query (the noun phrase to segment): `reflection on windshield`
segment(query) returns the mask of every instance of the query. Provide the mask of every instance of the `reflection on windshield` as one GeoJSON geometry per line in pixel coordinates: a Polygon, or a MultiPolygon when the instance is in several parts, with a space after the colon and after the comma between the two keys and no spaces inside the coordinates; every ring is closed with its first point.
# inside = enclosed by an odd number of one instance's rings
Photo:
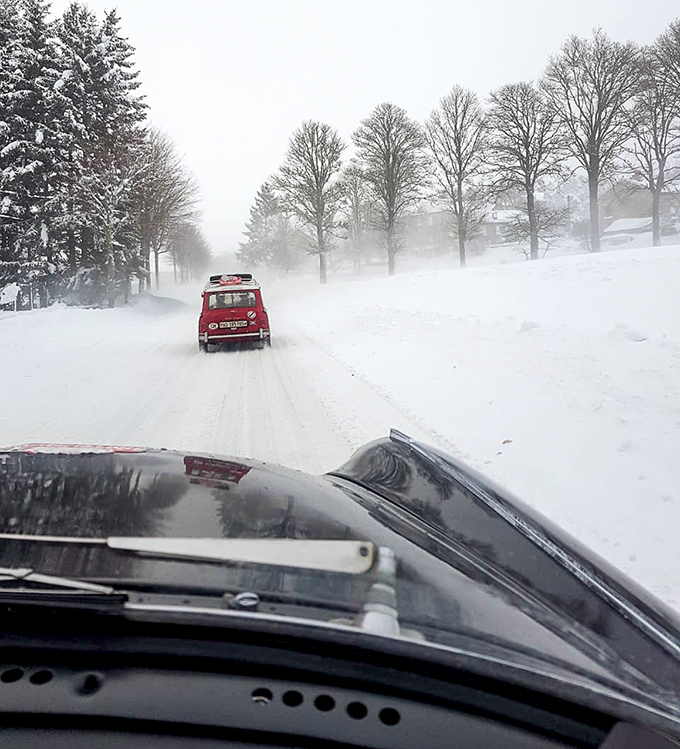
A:
{"type": "Polygon", "coordinates": [[[237,462],[220,460],[195,456],[185,456],[184,461],[186,475],[190,476],[192,483],[199,483],[208,486],[220,486],[222,482],[226,482],[238,484],[245,475],[250,471],[250,467],[237,462]]]}
{"type": "MultiPolygon", "coordinates": [[[[0,468],[0,532],[42,535],[72,535],[75,528],[80,536],[102,538],[112,535],[154,536],[162,534],[164,518],[169,510],[178,503],[185,490],[185,480],[180,476],[163,472],[147,473],[141,467],[116,464],[111,455],[89,455],[86,464],[81,465],[78,456],[59,454],[24,455],[17,453],[7,453],[0,468]]],[[[59,570],[67,576],[106,576],[111,574],[111,563],[97,549],[42,546],[38,548],[27,543],[17,542],[0,544],[0,566],[33,566],[44,573],[59,570]]],[[[129,559],[116,557],[114,576],[131,575],[135,564],[129,559]]]]}

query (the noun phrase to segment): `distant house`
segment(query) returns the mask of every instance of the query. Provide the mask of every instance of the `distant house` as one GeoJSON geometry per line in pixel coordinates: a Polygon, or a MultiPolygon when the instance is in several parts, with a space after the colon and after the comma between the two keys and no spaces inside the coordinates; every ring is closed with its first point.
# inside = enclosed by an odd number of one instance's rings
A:
{"type": "Polygon", "coordinates": [[[522,215],[522,211],[515,209],[503,209],[499,210],[494,210],[489,213],[482,225],[482,236],[485,238],[487,245],[500,244],[507,242],[510,230],[518,217],[522,215]]]}
{"type": "Polygon", "coordinates": [[[453,250],[455,243],[452,230],[450,211],[440,210],[416,213],[403,218],[403,234],[407,248],[420,255],[431,256],[440,255],[453,250]]]}
{"type": "Polygon", "coordinates": [[[603,237],[615,236],[625,234],[639,234],[652,231],[652,217],[640,217],[638,218],[624,218],[618,219],[609,224],[603,232],[603,237]]]}
{"type": "MultiPolygon", "coordinates": [[[[403,219],[403,235],[408,249],[419,255],[433,256],[458,251],[458,242],[454,225],[455,220],[450,211],[442,209],[409,215],[403,219]]],[[[508,235],[513,224],[522,211],[515,209],[490,210],[474,236],[466,242],[466,250],[472,254],[480,254],[490,245],[501,244],[509,241],[508,235]]]]}
{"type": "MultiPolygon", "coordinates": [[[[600,197],[600,213],[603,220],[603,224],[608,230],[607,221],[614,222],[619,219],[638,218],[642,219],[650,217],[652,213],[652,196],[649,190],[630,182],[620,181],[609,189],[604,191],[600,197]]],[[[674,221],[680,218],[680,193],[676,192],[666,191],[661,194],[660,205],[660,214],[663,219],[674,221]]],[[[651,227],[646,231],[651,231],[651,227]]]]}

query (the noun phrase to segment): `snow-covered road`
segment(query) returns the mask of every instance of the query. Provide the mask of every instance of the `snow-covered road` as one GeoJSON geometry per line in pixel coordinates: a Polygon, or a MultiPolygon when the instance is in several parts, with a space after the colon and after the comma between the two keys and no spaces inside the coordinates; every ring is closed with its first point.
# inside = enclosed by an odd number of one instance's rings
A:
{"type": "Polygon", "coordinates": [[[358,445],[385,434],[394,425],[432,442],[435,437],[289,323],[278,325],[271,348],[260,350],[244,347],[201,355],[196,344],[196,309],[179,301],[150,298],[130,309],[103,310],[49,309],[0,317],[0,333],[4,358],[0,396],[0,445],[38,441],[155,446],[257,458],[317,473],[339,466],[358,445]]]}
{"type": "Polygon", "coordinates": [[[37,441],[145,445],[258,458],[317,473],[337,467],[359,446],[394,427],[455,454],[508,488],[680,611],[680,401],[680,247],[664,247],[456,270],[444,270],[333,282],[326,287],[293,281],[265,285],[273,332],[272,348],[200,354],[196,342],[199,289],[165,290],[185,299],[149,298],[130,308],[109,310],[51,309],[0,314],[0,445],[37,441]]]}

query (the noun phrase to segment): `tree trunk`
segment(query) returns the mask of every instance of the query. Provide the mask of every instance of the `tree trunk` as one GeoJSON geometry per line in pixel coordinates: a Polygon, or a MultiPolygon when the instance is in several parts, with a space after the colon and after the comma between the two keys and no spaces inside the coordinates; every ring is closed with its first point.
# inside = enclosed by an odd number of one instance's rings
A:
{"type": "Polygon", "coordinates": [[[321,284],[327,284],[327,260],[325,250],[325,240],[322,227],[317,225],[316,229],[317,233],[317,246],[319,254],[319,274],[321,284]]]}
{"type": "Polygon", "coordinates": [[[325,252],[319,252],[319,276],[321,284],[327,284],[327,262],[325,252]]]}
{"type": "Polygon", "coordinates": [[[533,260],[538,259],[539,255],[538,240],[538,228],[535,207],[535,198],[533,189],[527,188],[526,196],[527,198],[527,213],[529,225],[530,237],[530,258],[533,260]]]}
{"type": "Polygon", "coordinates": [[[599,207],[598,198],[598,191],[599,169],[591,163],[591,168],[588,174],[589,194],[590,222],[591,252],[600,252],[600,247],[599,207]]]}
{"type": "Polygon", "coordinates": [[[154,249],[154,259],[155,281],[155,286],[157,290],[160,287],[159,270],[159,253],[157,249],[154,249]]]}
{"type": "Polygon", "coordinates": [[[395,230],[393,222],[387,229],[387,243],[388,265],[388,275],[391,276],[395,275],[396,269],[395,254],[396,256],[395,245],[395,230]]]}
{"type": "Polygon", "coordinates": [[[141,243],[141,275],[139,279],[139,293],[142,293],[145,289],[148,290],[150,286],[150,243],[147,237],[142,234],[141,243]]]}
{"type": "Polygon", "coordinates": [[[72,273],[75,273],[78,267],[78,262],[76,252],[76,239],[73,227],[73,218],[75,211],[73,198],[71,198],[68,203],[69,219],[69,226],[67,234],[67,254],[69,266],[72,273]]]}
{"type": "Polygon", "coordinates": [[[464,216],[460,210],[457,217],[457,228],[459,252],[460,265],[461,269],[466,267],[466,242],[464,222],[464,216]]]}
{"type": "Polygon", "coordinates": [[[88,255],[87,230],[85,227],[81,227],[80,232],[80,244],[81,248],[80,257],[80,263],[81,267],[87,265],[88,259],[88,255]]]}
{"type": "Polygon", "coordinates": [[[660,223],[660,190],[655,188],[652,192],[652,222],[653,242],[653,246],[661,246],[660,223]]]}

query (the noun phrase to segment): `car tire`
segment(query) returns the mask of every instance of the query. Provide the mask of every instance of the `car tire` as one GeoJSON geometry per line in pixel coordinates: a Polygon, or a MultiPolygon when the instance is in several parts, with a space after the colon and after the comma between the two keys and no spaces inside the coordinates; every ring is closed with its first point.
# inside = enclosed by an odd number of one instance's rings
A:
{"type": "Polygon", "coordinates": [[[200,341],[198,343],[199,347],[199,351],[203,353],[207,353],[208,351],[208,345],[206,342],[198,340],[200,341]]]}

